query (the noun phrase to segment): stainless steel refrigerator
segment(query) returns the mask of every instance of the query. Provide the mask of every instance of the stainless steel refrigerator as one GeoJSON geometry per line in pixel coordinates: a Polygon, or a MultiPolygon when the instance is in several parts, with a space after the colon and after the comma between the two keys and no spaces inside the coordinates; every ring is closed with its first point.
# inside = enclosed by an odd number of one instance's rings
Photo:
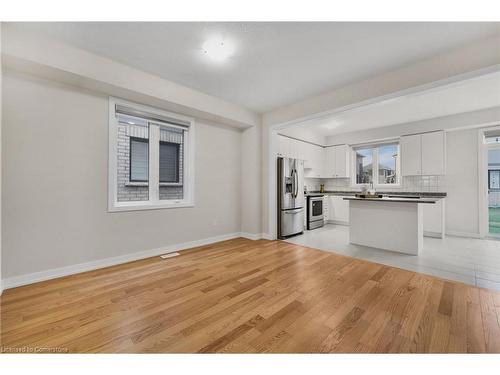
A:
{"type": "Polygon", "coordinates": [[[279,157],[278,158],[277,164],[278,176],[278,237],[282,239],[297,234],[303,233],[304,227],[304,213],[305,209],[304,194],[304,161],[296,159],[279,157]]]}

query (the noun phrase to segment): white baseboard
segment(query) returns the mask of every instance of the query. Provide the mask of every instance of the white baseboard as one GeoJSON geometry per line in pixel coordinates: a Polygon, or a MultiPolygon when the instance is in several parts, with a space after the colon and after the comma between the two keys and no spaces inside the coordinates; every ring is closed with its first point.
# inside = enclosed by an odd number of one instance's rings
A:
{"type": "Polygon", "coordinates": [[[423,234],[426,237],[438,238],[440,239],[444,238],[444,236],[443,234],[438,232],[424,231],[423,234]]]}
{"type": "Polygon", "coordinates": [[[275,238],[271,235],[268,233],[262,233],[262,238],[268,240],[274,240],[277,238],[275,238]]]}
{"type": "Polygon", "coordinates": [[[455,231],[446,230],[446,235],[449,236],[461,237],[472,238],[477,238],[479,239],[484,238],[483,236],[477,233],[471,233],[467,232],[455,231]]]}
{"type": "Polygon", "coordinates": [[[263,238],[263,233],[256,233],[240,232],[240,237],[241,237],[252,240],[258,240],[263,238]]]}
{"type": "MultiPolygon", "coordinates": [[[[107,258],[99,260],[63,267],[7,278],[2,280],[1,285],[4,290],[20,286],[79,273],[107,267],[169,253],[211,244],[226,240],[242,237],[242,233],[236,232],[223,235],[177,244],[171,245],[164,247],[137,252],[120,256],[107,258]]],[[[252,235],[253,236],[261,236],[259,235],[252,235]]]]}
{"type": "Polygon", "coordinates": [[[327,220],[327,224],[333,224],[338,225],[349,226],[349,221],[333,220],[327,220]]]}
{"type": "Polygon", "coordinates": [[[266,233],[256,233],[240,232],[240,236],[244,238],[246,238],[252,240],[266,239],[267,240],[273,240],[276,238],[273,238],[270,234],[266,233]]]}

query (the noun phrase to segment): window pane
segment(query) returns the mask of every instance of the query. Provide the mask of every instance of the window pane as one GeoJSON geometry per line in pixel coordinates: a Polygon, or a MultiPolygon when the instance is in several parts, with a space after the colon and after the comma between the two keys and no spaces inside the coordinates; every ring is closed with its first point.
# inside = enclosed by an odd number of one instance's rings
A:
{"type": "Polygon", "coordinates": [[[367,184],[372,182],[373,158],[373,151],[372,147],[367,149],[360,149],[356,150],[356,184],[367,184]]]}
{"type": "Polygon", "coordinates": [[[397,181],[396,171],[397,171],[398,145],[394,144],[390,145],[384,145],[378,147],[378,184],[395,184],[397,181]]]}
{"type": "Polygon", "coordinates": [[[135,138],[130,138],[130,181],[143,182],[148,182],[149,168],[149,145],[147,139],[135,138]]]}
{"type": "Polygon", "coordinates": [[[178,178],[179,162],[179,144],[168,142],[160,142],[160,159],[159,164],[160,182],[168,182],[175,183],[179,182],[178,178]]]}
{"type": "Polygon", "coordinates": [[[160,128],[160,138],[159,151],[160,155],[159,166],[159,177],[160,179],[159,194],[159,200],[180,200],[184,198],[183,176],[184,166],[184,131],[180,129],[162,125],[160,128]]]}
{"type": "Polygon", "coordinates": [[[118,115],[117,144],[117,201],[121,202],[132,201],[149,201],[149,196],[148,178],[149,172],[149,126],[147,121],[134,117],[122,115],[118,115]]]}

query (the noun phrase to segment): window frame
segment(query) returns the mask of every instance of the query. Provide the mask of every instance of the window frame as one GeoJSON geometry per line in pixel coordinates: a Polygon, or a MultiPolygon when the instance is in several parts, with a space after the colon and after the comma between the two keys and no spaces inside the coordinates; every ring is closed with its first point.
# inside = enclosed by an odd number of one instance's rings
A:
{"type": "MultiPolygon", "coordinates": [[[[108,146],[108,212],[114,212],[159,209],[194,207],[195,170],[194,166],[195,152],[194,146],[195,142],[195,122],[193,118],[113,97],[109,97],[108,146]],[[183,176],[182,180],[183,192],[183,199],[159,200],[159,187],[167,185],[179,185],[179,183],[160,183],[159,168],[160,131],[159,126],[163,124],[156,120],[148,120],[149,132],[149,143],[148,152],[149,162],[148,181],[135,182],[129,181],[133,184],[138,183],[146,184],[149,188],[149,201],[117,201],[117,194],[118,187],[117,180],[117,160],[118,118],[116,114],[116,105],[125,106],[133,110],[157,115],[177,120],[187,125],[181,127],[185,130],[183,146],[183,176]]],[[[167,126],[176,127],[177,125],[168,122],[167,126]]]]}
{"type": "Polygon", "coordinates": [[[372,175],[373,187],[401,187],[401,149],[399,140],[391,140],[389,141],[380,142],[358,145],[352,147],[351,169],[352,173],[351,186],[359,188],[366,185],[370,185],[370,183],[357,183],[357,174],[356,151],[362,149],[372,149],[372,175]],[[396,183],[378,183],[379,161],[379,147],[387,146],[390,145],[397,145],[398,155],[399,156],[396,161],[396,183]]]}

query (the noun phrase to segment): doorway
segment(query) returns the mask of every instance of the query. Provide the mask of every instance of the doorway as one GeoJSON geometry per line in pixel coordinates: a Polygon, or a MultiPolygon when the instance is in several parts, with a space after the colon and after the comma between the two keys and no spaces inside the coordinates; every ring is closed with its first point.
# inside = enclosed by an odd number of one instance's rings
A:
{"type": "Polygon", "coordinates": [[[488,197],[487,201],[488,207],[488,236],[495,237],[500,237],[500,135],[493,136],[485,136],[485,142],[487,149],[487,187],[488,197]]]}

